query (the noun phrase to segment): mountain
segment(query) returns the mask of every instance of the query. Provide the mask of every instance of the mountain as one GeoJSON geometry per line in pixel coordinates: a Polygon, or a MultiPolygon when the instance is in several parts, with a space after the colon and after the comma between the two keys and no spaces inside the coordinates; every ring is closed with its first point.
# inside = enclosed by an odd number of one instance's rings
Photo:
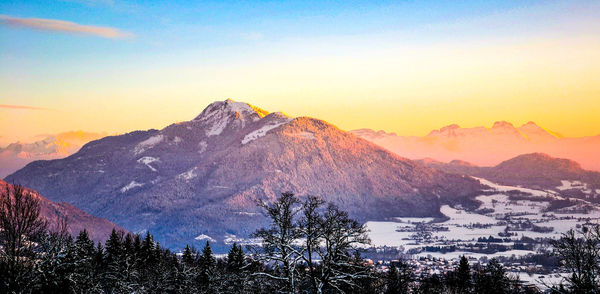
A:
{"type": "Polygon", "coordinates": [[[441,216],[439,209],[441,203],[467,201],[481,189],[479,182],[468,177],[440,172],[399,156],[321,120],[305,117],[293,118],[279,112],[271,113],[245,103],[228,100],[210,104],[201,114],[192,120],[173,124],[161,130],[137,131],[118,136],[112,136],[88,143],[78,152],[64,159],[33,162],[6,178],[36,188],[52,200],[69,202],[92,213],[109,219],[132,231],[141,232],[148,230],[156,235],[161,244],[172,247],[205,240],[225,241],[247,236],[266,222],[256,205],[257,199],[271,201],[282,192],[291,191],[299,195],[313,194],[335,203],[359,220],[372,220],[400,216],[441,216]]]}
{"type": "MultiPolygon", "coordinates": [[[[93,216],[79,209],[68,203],[62,202],[58,203],[48,200],[32,189],[24,188],[26,193],[39,200],[40,206],[40,214],[48,221],[50,229],[54,229],[58,227],[59,220],[66,218],[68,232],[75,237],[82,229],[87,229],[91,239],[97,242],[106,240],[113,229],[126,231],[126,230],[105,219],[93,216]]],[[[0,196],[7,195],[3,192],[13,190],[13,185],[0,180],[0,196]]]]}
{"type": "Polygon", "coordinates": [[[567,138],[555,133],[546,130],[533,122],[529,122],[519,127],[515,127],[510,123],[501,121],[494,123],[491,128],[482,127],[462,128],[455,124],[447,126],[421,137],[413,136],[400,136],[393,133],[363,129],[351,131],[355,135],[362,137],[395,153],[413,159],[431,158],[443,162],[457,159],[469,162],[481,166],[492,166],[506,160],[522,154],[535,153],[545,153],[555,157],[570,159],[580,163],[584,169],[600,171],[600,135],[591,137],[567,138]]]}
{"type": "MultiPolygon", "coordinates": [[[[584,170],[577,162],[567,159],[554,158],[546,154],[538,153],[531,153],[518,156],[502,162],[496,166],[490,167],[478,167],[471,164],[456,161],[452,161],[448,163],[434,162],[421,162],[425,165],[431,167],[451,173],[466,174],[482,178],[505,185],[526,187],[536,189],[542,189],[558,191],[574,190],[578,190],[580,196],[588,198],[597,194],[600,198],[600,172],[584,170]]],[[[569,196],[578,196],[575,194],[569,196]]]]}
{"type": "Polygon", "coordinates": [[[37,138],[35,142],[18,142],[12,143],[4,148],[0,148],[0,179],[17,170],[23,167],[28,163],[37,160],[63,158],[78,151],[84,144],[90,141],[99,139],[107,134],[94,133],[79,131],[72,131],[51,135],[44,135],[42,139],[37,138]]]}

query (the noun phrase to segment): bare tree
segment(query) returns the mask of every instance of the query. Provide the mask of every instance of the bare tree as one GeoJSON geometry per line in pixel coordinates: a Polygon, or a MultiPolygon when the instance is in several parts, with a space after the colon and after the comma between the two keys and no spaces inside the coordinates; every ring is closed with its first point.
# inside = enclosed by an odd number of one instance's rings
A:
{"type": "Polygon", "coordinates": [[[10,288],[15,287],[21,283],[25,282],[19,274],[27,272],[26,269],[31,268],[32,260],[35,255],[35,246],[39,244],[37,239],[42,236],[47,227],[47,222],[40,216],[40,209],[39,200],[35,198],[20,185],[7,186],[0,196],[0,261],[3,267],[7,272],[4,283],[10,288]]]}
{"type": "Polygon", "coordinates": [[[571,230],[566,233],[559,239],[551,242],[564,267],[571,272],[571,276],[566,279],[568,288],[575,293],[600,293],[600,226],[597,225],[590,228],[585,227],[577,234],[575,231],[571,230]]]}
{"type": "Polygon", "coordinates": [[[294,219],[299,210],[299,202],[293,193],[282,193],[281,197],[271,204],[263,202],[259,204],[266,212],[271,221],[270,227],[258,230],[254,235],[262,240],[262,244],[265,254],[257,255],[258,258],[265,262],[274,266],[276,271],[281,271],[281,276],[272,275],[268,273],[262,272],[257,274],[269,276],[271,278],[283,282],[284,286],[282,290],[289,293],[294,293],[296,286],[296,281],[298,274],[297,268],[298,262],[303,257],[296,251],[294,242],[299,238],[297,227],[294,219]]]}
{"type": "Polygon", "coordinates": [[[339,210],[335,205],[329,204],[322,218],[321,228],[322,234],[320,240],[319,254],[321,258],[320,271],[319,270],[317,293],[323,293],[324,289],[333,288],[341,292],[346,288],[354,288],[358,286],[357,281],[370,277],[371,269],[364,265],[359,255],[356,255],[358,246],[369,244],[370,240],[367,235],[367,231],[365,227],[349,217],[347,212],[339,210]]]}
{"type": "Polygon", "coordinates": [[[359,256],[354,254],[358,245],[369,243],[365,227],[349,217],[347,213],[331,204],[324,208],[325,201],[315,196],[308,196],[300,208],[299,202],[292,193],[285,193],[271,205],[261,204],[266,211],[272,222],[271,227],[267,229],[261,229],[255,235],[262,239],[265,254],[260,256],[264,260],[273,264],[276,269],[281,271],[281,276],[264,273],[259,274],[270,276],[275,279],[286,281],[287,292],[293,292],[299,280],[309,283],[314,293],[322,293],[328,290],[341,292],[358,287],[357,281],[370,277],[370,268],[365,266],[359,256]],[[304,271],[298,271],[299,264],[308,266],[304,271]]]}
{"type": "Polygon", "coordinates": [[[298,227],[301,233],[305,238],[304,246],[305,248],[305,261],[308,267],[308,272],[311,285],[316,293],[321,287],[317,266],[315,263],[315,259],[320,259],[319,252],[321,239],[323,234],[322,226],[324,222],[319,210],[325,203],[321,198],[314,196],[308,196],[305,202],[303,203],[302,216],[299,221],[298,227]]]}

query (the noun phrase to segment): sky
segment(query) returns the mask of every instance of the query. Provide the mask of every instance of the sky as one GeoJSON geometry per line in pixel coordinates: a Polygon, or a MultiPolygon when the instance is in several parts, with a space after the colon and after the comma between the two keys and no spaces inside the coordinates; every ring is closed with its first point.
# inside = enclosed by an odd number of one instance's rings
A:
{"type": "Polygon", "coordinates": [[[15,1],[0,1],[0,146],[37,135],[77,130],[112,133],[164,127],[172,123],[193,119],[211,102],[229,98],[250,103],[269,111],[282,111],[293,116],[310,116],[325,120],[343,129],[371,128],[406,135],[422,135],[451,123],[465,127],[490,126],[496,121],[503,120],[519,125],[531,121],[565,136],[587,136],[600,134],[600,4],[596,1],[366,1],[123,1],[115,0],[15,1]]]}

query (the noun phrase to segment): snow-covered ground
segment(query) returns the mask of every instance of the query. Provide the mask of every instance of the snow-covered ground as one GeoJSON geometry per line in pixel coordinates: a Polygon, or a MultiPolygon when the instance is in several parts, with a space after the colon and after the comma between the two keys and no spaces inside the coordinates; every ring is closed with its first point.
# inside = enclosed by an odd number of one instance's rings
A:
{"type": "MultiPolygon", "coordinates": [[[[586,223],[600,223],[600,209],[596,208],[588,213],[560,213],[552,211],[547,211],[550,205],[549,199],[565,199],[557,192],[530,189],[519,187],[499,185],[483,179],[477,179],[483,184],[489,187],[490,195],[480,195],[475,198],[482,204],[476,211],[468,211],[459,207],[442,206],[440,211],[449,218],[446,221],[435,223],[433,218],[396,217],[389,221],[371,221],[366,223],[373,246],[388,246],[401,247],[407,251],[411,249],[413,253],[422,250],[417,256],[427,256],[451,258],[456,258],[464,254],[475,257],[488,256],[520,256],[536,252],[525,250],[510,250],[488,254],[475,253],[458,250],[444,254],[439,252],[427,252],[422,249],[427,246],[437,246],[444,247],[455,246],[460,248],[477,243],[478,238],[487,238],[491,236],[498,239],[510,239],[509,247],[523,237],[534,238],[556,238],[569,230],[586,223]],[[518,191],[522,193],[517,200],[510,200],[509,191],[518,191]],[[552,228],[552,231],[534,230],[533,226],[544,229],[552,228]],[[532,200],[527,200],[528,195],[532,196],[532,200]],[[545,202],[539,199],[544,196],[545,202]],[[512,234],[507,237],[506,232],[512,234]],[[526,227],[517,227],[522,225],[526,227]]],[[[562,186],[586,188],[584,184],[564,181],[562,186]]]]}

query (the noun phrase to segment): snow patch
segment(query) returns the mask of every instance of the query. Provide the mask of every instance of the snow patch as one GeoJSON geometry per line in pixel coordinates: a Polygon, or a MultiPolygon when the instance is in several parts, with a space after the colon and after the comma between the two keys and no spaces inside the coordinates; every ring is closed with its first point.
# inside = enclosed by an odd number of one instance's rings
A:
{"type": "Polygon", "coordinates": [[[227,125],[229,120],[227,117],[223,117],[222,119],[214,123],[213,124],[210,129],[206,132],[206,135],[210,137],[211,136],[220,135],[223,131],[227,125]]]}
{"type": "Polygon", "coordinates": [[[157,169],[156,169],[149,164],[151,163],[160,161],[159,158],[149,157],[148,155],[137,160],[138,163],[140,163],[144,164],[153,171],[157,173],[157,169]]]}
{"type": "Polygon", "coordinates": [[[246,103],[240,102],[236,102],[230,99],[228,104],[230,108],[233,112],[240,112],[238,113],[247,112],[254,112],[254,111],[250,105],[246,103]]]}
{"type": "Polygon", "coordinates": [[[242,141],[241,142],[243,145],[255,140],[266,135],[267,132],[291,121],[293,119],[289,118],[282,121],[274,123],[268,124],[246,135],[242,141]]]}
{"type": "Polygon", "coordinates": [[[156,135],[149,138],[139,143],[134,149],[134,154],[138,155],[139,154],[151,148],[162,141],[163,141],[164,137],[161,133],[160,135],[156,135]]]}
{"type": "Polygon", "coordinates": [[[211,242],[216,242],[216,240],[209,236],[204,234],[201,234],[199,235],[193,239],[200,241],[201,241],[205,240],[211,242]]]}
{"type": "Polygon", "coordinates": [[[236,212],[237,215],[253,216],[259,215],[257,214],[259,213],[252,212],[236,212]]]}
{"type": "Polygon", "coordinates": [[[178,144],[183,141],[182,140],[180,137],[177,136],[173,138],[173,143],[178,144]]]}
{"type": "Polygon", "coordinates": [[[226,233],[224,239],[224,243],[228,245],[230,245],[234,243],[236,243],[239,245],[261,245],[261,240],[258,238],[251,238],[247,239],[236,236],[237,235],[226,233]]]}
{"type": "Polygon", "coordinates": [[[206,151],[208,145],[207,145],[206,141],[201,141],[198,145],[199,148],[198,153],[202,153],[206,151]]]}
{"type": "Polygon", "coordinates": [[[198,169],[195,167],[183,173],[178,175],[177,177],[179,178],[187,181],[192,179],[193,178],[197,177],[197,174],[194,172],[198,169]]]}
{"type": "Polygon", "coordinates": [[[139,183],[134,180],[135,181],[132,181],[127,185],[123,187],[120,189],[121,193],[124,193],[131,189],[135,188],[136,187],[140,187],[144,185],[143,183],[139,183]]]}
{"type": "Polygon", "coordinates": [[[582,183],[583,182],[577,181],[561,180],[561,186],[557,186],[556,188],[562,191],[564,190],[577,189],[581,189],[586,187],[586,184],[582,183]]]}
{"type": "Polygon", "coordinates": [[[508,186],[502,185],[497,184],[482,178],[472,177],[477,180],[482,184],[489,187],[496,191],[503,192],[507,192],[512,190],[516,190],[521,192],[528,193],[534,196],[545,197],[551,197],[557,199],[563,199],[547,191],[531,189],[512,186],[508,186]]]}

